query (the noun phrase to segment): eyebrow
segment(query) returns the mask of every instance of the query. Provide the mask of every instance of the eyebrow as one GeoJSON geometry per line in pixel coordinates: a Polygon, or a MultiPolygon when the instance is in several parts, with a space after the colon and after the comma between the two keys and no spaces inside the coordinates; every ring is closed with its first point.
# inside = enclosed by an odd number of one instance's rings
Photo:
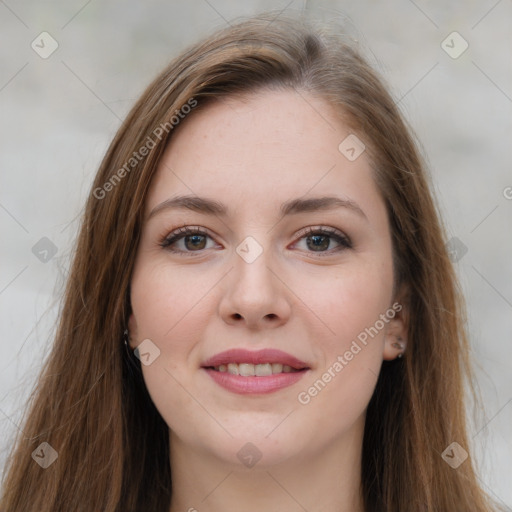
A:
{"type": "MultiPolygon", "coordinates": [[[[345,208],[353,212],[367,220],[365,213],[355,202],[350,199],[333,196],[324,196],[305,199],[298,198],[283,203],[280,208],[281,217],[307,212],[333,210],[339,208],[345,208]]],[[[180,195],[166,200],[154,207],[148,216],[147,221],[159,213],[165,210],[174,209],[188,209],[199,213],[224,217],[228,216],[228,208],[222,203],[212,199],[191,195],[180,195]]]]}

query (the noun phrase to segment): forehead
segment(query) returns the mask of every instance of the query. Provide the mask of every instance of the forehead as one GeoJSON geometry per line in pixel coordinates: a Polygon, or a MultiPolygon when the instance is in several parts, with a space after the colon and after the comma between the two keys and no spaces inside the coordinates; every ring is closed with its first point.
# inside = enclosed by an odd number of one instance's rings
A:
{"type": "Polygon", "coordinates": [[[324,100],[302,91],[287,90],[283,91],[261,91],[248,95],[228,98],[210,104],[195,112],[178,127],[161,160],[148,197],[147,210],[174,195],[191,194],[218,198],[238,211],[250,208],[260,211],[266,208],[270,211],[293,197],[340,194],[366,206],[376,215],[382,215],[384,205],[372,176],[369,160],[364,152],[354,160],[350,160],[340,149],[340,145],[351,133],[333,107],[324,100]]]}

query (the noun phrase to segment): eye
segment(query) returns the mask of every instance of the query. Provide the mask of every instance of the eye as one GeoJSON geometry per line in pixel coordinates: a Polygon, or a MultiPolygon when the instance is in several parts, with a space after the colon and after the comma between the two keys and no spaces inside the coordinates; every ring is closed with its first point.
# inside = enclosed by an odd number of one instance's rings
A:
{"type": "Polygon", "coordinates": [[[172,252],[179,253],[188,253],[199,252],[205,249],[212,248],[207,246],[208,238],[211,238],[207,231],[199,227],[190,226],[180,228],[172,232],[161,241],[160,245],[164,248],[172,252]]]}
{"type": "MultiPolygon", "coordinates": [[[[299,239],[293,246],[298,246],[301,242],[305,242],[305,246],[302,251],[318,253],[320,256],[327,255],[353,247],[349,238],[340,231],[334,228],[318,226],[320,227],[309,227],[305,228],[298,234],[299,239]]],[[[161,247],[172,252],[187,255],[216,247],[211,237],[205,229],[197,226],[186,226],[177,229],[165,237],[160,243],[161,247]],[[208,246],[208,238],[212,241],[213,245],[208,246]]]]}
{"type": "Polygon", "coordinates": [[[352,248],[352,244],[349,238],[340,231],[334,228],[328,227],[307,227],[299,233],[300,239],[294,245],[298,245],[304,241],[305,243],[305,251],[319,253],[323,256],[326,252],[327,255],[347,249],[352,248]]]}

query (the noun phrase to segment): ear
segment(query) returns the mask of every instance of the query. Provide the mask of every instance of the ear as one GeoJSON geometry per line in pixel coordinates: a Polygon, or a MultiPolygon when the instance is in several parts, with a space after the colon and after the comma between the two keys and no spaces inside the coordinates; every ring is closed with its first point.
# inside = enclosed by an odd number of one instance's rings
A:
{"type": "Polygon", "coordinates": [[[407,337],[409,321],[409,287],[406,285],[401,285],[398,291],[395,295],[391,308],[395,313],[394,317],[388,323],[384,340],[384,344],[383,360],[393,360],[405,353],[408,341],[407,337]]]}
{"type": "Polygon", "coordinates": [[[128,326],[128,333],[129,345],[132,350],[136,348],[138,344],[136,340],[138,339],[138,334],[137,323],[135,317],[135,316],[132,311],[129,317],[128,326]]]}

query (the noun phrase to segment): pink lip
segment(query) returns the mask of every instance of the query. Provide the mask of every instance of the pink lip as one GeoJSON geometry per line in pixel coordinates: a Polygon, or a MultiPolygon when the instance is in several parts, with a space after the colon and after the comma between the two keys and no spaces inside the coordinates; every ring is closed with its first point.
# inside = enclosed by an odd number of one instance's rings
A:
{"type": "Polygon", "coordinates": [[[301,371],[289,373],[284,373],[259,377],[253,376],[245,377],[217,371],[210,368],[203,368],[215,382],[227,390],[240,394],[262,394],[271,393],[295,383],[299,380],[309,371],[305,369],[301,371]]]}
{"type": "Polygon", "coordinates": [[[300,370],[305,368],[309,368],[307,364],[291,355],[282,351],[275,349],[264,349],[257,351],[251,351],[243,349],[231,349],[218,354],[208,359],[201,365],[203,368],[214,367],[231,363],[251,363],[249,364],[279,363],[300,370]]]}
{"type": "Polygon", "coordinates": [[[270,393],[291,385],[295,383],[303,377],[309,368],[307,364],[291,355],[277,349],[265,349],[257,351],[250,351],[243,349],[233,349],[218,354],[206,360],[201,366],[216,383],[228,390],[240,394],[263,394],[270,393]],[[263,376],[245,377],[215,370],[212,368],[230,363],[248,363],[252,364],[279,363],[301,371],[263,376]]]}

